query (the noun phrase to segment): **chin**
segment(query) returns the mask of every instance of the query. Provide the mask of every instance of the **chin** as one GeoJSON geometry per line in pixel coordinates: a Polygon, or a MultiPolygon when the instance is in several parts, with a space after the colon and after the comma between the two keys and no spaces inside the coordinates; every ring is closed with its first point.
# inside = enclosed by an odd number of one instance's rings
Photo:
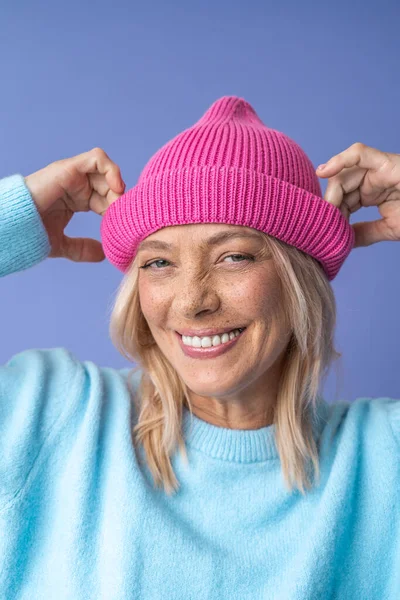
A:
{"type": "Polygon", "coordinates": [[[227,395],[233,393],[238,387],[239,381],[230,379],[229,381],[223,382],[219,376],[212,377],[205,381],[198,378],[193,378],[193,379],[182,376],[182,377],[190,391],[197,395],[207,397],[218,397],[227,395]]]}

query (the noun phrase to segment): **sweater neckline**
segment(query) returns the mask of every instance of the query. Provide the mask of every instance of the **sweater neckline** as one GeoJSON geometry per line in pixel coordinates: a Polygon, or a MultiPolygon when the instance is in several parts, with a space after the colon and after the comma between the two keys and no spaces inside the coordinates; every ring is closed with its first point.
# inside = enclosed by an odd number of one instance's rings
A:
{"type": "MultiPolygon", "coordinates": [[[[230,462],[247,463],[260,462],[279,458],[279,454],[275,443],[276,425],[272,424],[261,428],[249,430],[231,429],[211,424],[191,413],[187,407],[183,404],[182,425],[182,430],[186,444],[213,458],[230,462]]],[[[316,415],[312,425],[315,440],[318,440],[328,417],[329,404],[319,397],[316,415]]]]}

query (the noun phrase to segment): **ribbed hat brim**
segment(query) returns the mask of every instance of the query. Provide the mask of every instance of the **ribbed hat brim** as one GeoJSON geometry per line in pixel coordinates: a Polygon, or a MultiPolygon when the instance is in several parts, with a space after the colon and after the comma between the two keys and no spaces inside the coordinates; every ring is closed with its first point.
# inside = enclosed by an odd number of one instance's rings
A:
{"type": "Polygon", "coordinates": [[[199,223],[221,223],[251,227],[277,238],[304,251],[319,261],[329,280],[333,280],[344,261],[354,246],[355,236],[353,229],[343,216],[339,209],[322,198],[282,180],[255,171],[232,167],[203,166],[169,170],[144,180],[121,196],[108,208],[101,222],[101,238],[105,254],[111,263],[125,274],[136,254],[141,241],[159,229],[169,226],[199,223]]]}

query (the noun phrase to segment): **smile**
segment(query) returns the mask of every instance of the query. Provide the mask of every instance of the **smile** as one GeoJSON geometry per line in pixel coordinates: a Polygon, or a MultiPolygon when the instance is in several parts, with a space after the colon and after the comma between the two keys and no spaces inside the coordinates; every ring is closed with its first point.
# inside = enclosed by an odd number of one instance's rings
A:
{"type": "Polygon", "coordinates": [[[239,328],[222,334],[217,334],[213,336],[205,336],[201,337],[197,336],[186,336],[182,335],[182,340],[185,345],[194,347],[199,348],[214,347],[227,342],[234,338],[238,336],[243,329],[239,328]]]}
{"type": "Polygon", "coordinates": [[[217,335],[213,336],[198,337],[182,336],[177,332],[174,333],[177,337],[181,348],[186,356],[194,358],[209,358],[216,357],[225,353],[233,347],[243,335],[246,329],[237,329],[230,332],[222,334],[222,336],[217,335]]]}

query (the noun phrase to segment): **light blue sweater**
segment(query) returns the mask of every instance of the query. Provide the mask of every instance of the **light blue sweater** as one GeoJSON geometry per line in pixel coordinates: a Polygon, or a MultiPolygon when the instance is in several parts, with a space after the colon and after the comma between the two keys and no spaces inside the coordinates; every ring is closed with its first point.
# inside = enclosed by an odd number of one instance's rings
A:
{"type": "MultiPolygon", "coordinates": [[[[320,419],[315,429],[320,450],[321,484],[306,496],[286,491],[274,440],[274,425],[256,430],[232,430],[214,426],[194,416],[192,424],[187,410],[182,425],[188,448],[189,468],[177,452],[172,462],[181,486],[177,494],[169,497],[154,487],[147,467],[139,459],[143,454],[132,445],[131,428],[136,419],[126,384],[129,369],[102,368],[90,361],[80,362],[67,348],[29,349],[14,356],[0,368],[0,600],[221,600],[400,600],[400,400],[360,398],[351,403],[321,404],[320,419]]],[[[20,174],[0,180],[0,276],[33,267],[49,254],[49,243],[40,216],[20,174]]],[[[140,373],[134,377],[137,388],[140,373]]]]}

